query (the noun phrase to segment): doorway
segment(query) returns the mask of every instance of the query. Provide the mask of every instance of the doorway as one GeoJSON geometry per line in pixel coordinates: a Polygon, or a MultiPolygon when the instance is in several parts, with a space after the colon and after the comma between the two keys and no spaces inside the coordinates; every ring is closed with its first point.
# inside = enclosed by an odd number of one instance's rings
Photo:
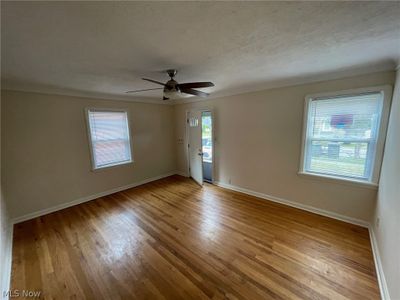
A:
{"type": "Polygon", "coordinates": [[[189,176],[195,180],[198,184],[202,185],[204,181],[206,182],[213,183],[214,177],[213,165],[215,160],[214,135],[214,128],[213,130],[214,122],[212,110],[206,109],[203,110],[199,110],[187,111],[187,123],[186,132],[188,144],[187,152],[188,172],[189,176]]]}
{"type": "Polygon", "coordinates": [[[214,182],[213,181],[213,141],[213,124],[212,115],[211,111],[202,111],[201,115],[202,133],[201,131],[202,147],[202,158],[203,180],[210,183],[214,182]]]}
{"type": "Polygon", "coordinates": [[[203,178],[202,155],[203,157],[202,148],[202,126],[201,122],[202,120],[201,116],[202,112],[194,110],[196,111],[189,111],[187,114],[187,122],[188,144],[188,164],[189,174],[191,178],[195,180],[198,184],[203,185],[203,178]]]}

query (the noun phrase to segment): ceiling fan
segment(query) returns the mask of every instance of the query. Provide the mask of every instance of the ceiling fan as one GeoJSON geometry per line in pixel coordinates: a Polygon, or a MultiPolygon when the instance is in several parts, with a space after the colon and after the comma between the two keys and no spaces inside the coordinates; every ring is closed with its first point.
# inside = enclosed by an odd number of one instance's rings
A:
{"type": "Polygon", "coordinates": [[[142,78],[143,80],[158,84],[163,86],[163,88],[140,89],[140,90],[127,91],[126,93],[132,93],[148,91],[153,90],[159,90],[163,89],[163,100],[167,100],[171,98],[175,98],[179,97],[183,93],[203,97],[209,96],[209,94],[201,91],[196,90],[193,88],[201,88],[212,87],[215,85],[211,82],[196,82],[184,83],[180,84],[174,80],[175,75],[177,74],[177,70],[173,69],[170,69],[166,71],[170,79],[170,80],[165,83],[160,82],[152,79],[142,78]]]}

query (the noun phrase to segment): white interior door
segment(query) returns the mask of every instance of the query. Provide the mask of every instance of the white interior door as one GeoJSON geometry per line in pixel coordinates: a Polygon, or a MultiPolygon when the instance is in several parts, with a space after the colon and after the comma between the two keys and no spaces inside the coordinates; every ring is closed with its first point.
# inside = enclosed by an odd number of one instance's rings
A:
{"type": "Polygon", "coordinates": [[[202,152],[201,127],[201,111],[190,111],[188,114],[188,121],[189,145],[188,149],[189,159],[189,172],[191,177],[197,182],[201,185],[203,184],[203,180],[202,157],[203,153],[202,152]]]}

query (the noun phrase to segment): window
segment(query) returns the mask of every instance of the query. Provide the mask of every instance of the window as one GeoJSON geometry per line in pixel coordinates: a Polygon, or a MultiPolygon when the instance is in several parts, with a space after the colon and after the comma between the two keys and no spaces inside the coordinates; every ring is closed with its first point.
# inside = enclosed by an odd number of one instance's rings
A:
{"type": "Polygon", "coordinates": [[[88,109],[87,114],[88,125],[93,169],[97,169],[112,166],[124,164],[132,162],[129,127],[128,122],[128,115],[126,111],[109,110],[109,111],[104,110],[88,109]]]}
{"type": "Polygon", "coordinates": [[[306,97],[306,104],[302,158],[300,173],[330,177],[374,184],[378,183],[378,178],[386,130],[389,107],[390,93],[391,89],[387,87],[368,89],[347,92],[306,97]]]}
{"type": "Polygon", "coordinates": [[[212,141],[212,117],[211,112],[207,111],[203,112],[202,113],[202,144],[203,162],[212,163],[212,146],[213,148],[212,141]]]}
{"type": "Polygon", "coordinates": [[[199,125],[199,121],[198,118],[192,117],[189,119],[189,126],[192,127],[197,127],[199,125]]]}

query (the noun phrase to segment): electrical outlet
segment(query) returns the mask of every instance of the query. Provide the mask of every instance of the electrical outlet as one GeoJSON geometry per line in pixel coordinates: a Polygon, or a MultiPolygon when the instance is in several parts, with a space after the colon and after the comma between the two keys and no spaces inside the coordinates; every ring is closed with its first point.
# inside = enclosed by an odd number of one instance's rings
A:
{"type": "Polygon", "coordinates": [[[378,216],[376,219],[376,223],[375,223],[377,228],[379,228],[380,223],[380,219],[378,216]]]}

